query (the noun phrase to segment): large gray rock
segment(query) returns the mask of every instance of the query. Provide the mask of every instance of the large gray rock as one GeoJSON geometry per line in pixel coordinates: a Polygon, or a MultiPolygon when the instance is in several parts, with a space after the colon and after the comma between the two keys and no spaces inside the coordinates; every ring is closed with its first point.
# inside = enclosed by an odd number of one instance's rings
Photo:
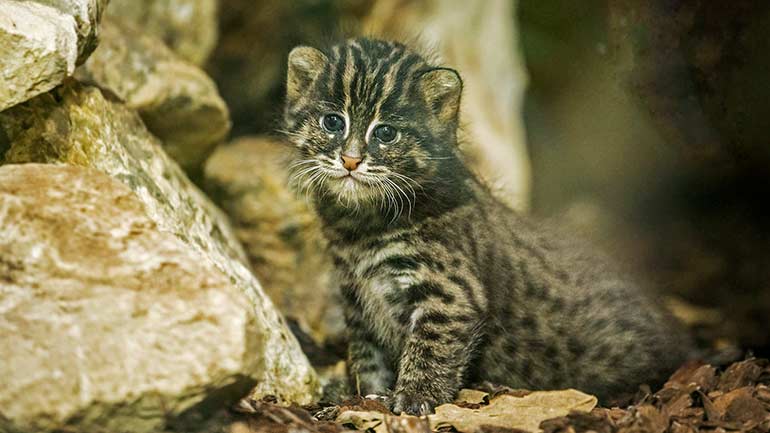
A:
{"type": "Polygon", "coordinates": [[[223,405],[238,401],[263,374],[260,357],[263,332],[248,297],[208,258],[172,233],[164,231],[151,219],[139,197],[120,181],[89,168],[38,164],[0,166],[0,350],[0,431],[90,431],[155,432],[217,391],[223,405]]]}
{"type": "Polygon", "coordinates": [[[200,65],[204,63],[216,44],[218,33],[217,18],[218,0],[111,0],[107,15],[132,23],[147,33],[161,39],[174,51],[182,57],[193,63],[200,65]]]}
{"type": "Polygon", "coordinates": [[[70,16],[74,19],[76,28],[75,29],[78,39],[78,64],[82,63],[91,53],[96,48],[99,38],[99,23],[103,12],[110,0],[25,0],[28,2],[32,2],[50,6],[55,8],[62,13],[70,16]]]}
{"type": "Polygon", "coordinates": [[[104,89],[108,89],[123,100],[127,106],[138,110],[149,130],[163,141],[165,151],[189,172],[196,172],[214,147],[226,138],[230,128],[229,112],[213,81],[198,67],[184,60],[168,48],[156,37],[147,34],[130,25],[106,18],[101,25],[101,41],[98,48],[82,67],[77,69],[76,76],[81,81],[95,84],[104,89]]]}
{"type": "Polygon", "coordinates": [[[77,64],[85,60],[97,44],[98,30],[97,26],[103,9],[106,5],[106,0],[44,0],[38,1],[0,0],[0,91],[0,111],[36,96],[53,88],[73,73],[77,64]]]}
{"type": "MultiPolygon", "coordinates": [[[[147,218],[158,232],[173,235],[196,261],[202,272],[217,270],[236,292],[241,293],[251,306],[253,318],[248,326],[258,342],[248,347],[246,374],[256,383],[253,396],[276,395],[280,400],[309,403],[318,392],[315,374],[282,319],[247,266],[245,256],[222,213],[190,182],[179,167],[162,151],[159,141],[147,131],[138,115],[118,103],[107,100],[98,89],[72,82],[0,114],[0,148],[9,147],[4,156],[5,164],[34,162],[82,166],[100,171],[126,186],[143,208],[147,218]]],[[[132,390],[104,403],[125,411],[113,414],[132,419],[162,417],[156,410],[167,403],[163,398],[132,405],[143,392],[128,381],[124,386],[132,390]]],[[[199,391],[192,400],[214,393],[219,385],[198,376],[204,372],[193,369],[199,391]]],[[[70,396],[68,402],[78,407],[65,413],[72,414],[81,411],[88,415],[92,403],[102,401],[70,396]]],[[[152,355],[137,349],[126,355],[127,366],[148,361],[152,355]]],[[[142,259],[154,264],[155,253],[142,255],[140,251],[125,251],[126,260],[142,259]]],[[[173,386],[168,398],[187,399],[189,389],[173,386]]],[[[88,284],[112,284],[107,274],[92,278],[86,274],[88,284]]],[[[219,338],[212,338],[205,343],[212,351],[220,343],[219,338]]],[[[165,333],[184,333],[183,329],[170,328],[159,332],[156,338],[165,333]]],[[[34,398],[42,401],[50,399],[37,388],[34,398]]],[[[31,351],[28,361],[34,364],[39,353],[31,351]]],[[[18,231],[11,231],[3,237],[13,240],[18,231]]],[[[121,378],[98,376],[98,380],[113,381],[121,378]]],[[[95,363],[111,363],[111,359],[96,358],[95,363]]],[[[13,258],[8,266],[15,268],[19,258],[13,258]]],[[[85,352],[92,349],[91,344],[81,346],[85,352]]],[[[6,388],[0,386],[0,396],[5,396],[6,388]]],[[[178,353],[183,344],[172,349],[178,353]]],[[[25,389],[18,387],[16,395],[25,389]]],[[[33,287],[40,284],[30,280],[33,287]]],[[[121,236],[118,229],[113,235],[121,236]]],[[[86,380],[82,385],[93,384],[86,380]]]]}

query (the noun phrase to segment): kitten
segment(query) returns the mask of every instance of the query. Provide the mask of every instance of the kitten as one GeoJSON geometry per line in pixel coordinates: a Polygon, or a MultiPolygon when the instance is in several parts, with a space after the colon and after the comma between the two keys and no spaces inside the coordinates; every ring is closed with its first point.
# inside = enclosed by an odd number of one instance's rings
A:
{"type": "Polygon", "coordinates": [[[603,261],[532,224],[493,198],[459,159],[457,145],[458,114],[463,81],[455,70],[431,65],[424,58],[399,43],[360,38],[350,40],[325,51],[299,46],[289,54],[285,130],[301,156],[289,168],[299,189],[311,197],[324,224],[344,298],[349,332],[349,368],[361,394],[392,392],[392,410],[416,414],[431,412],[435,405],[451,401],[463,383],[482,380],[528,389],[576,387],[605,399],[635,390],[640,383],[661,381],[688,356],[689,340],[664,312],[629,282],[608,270],[603,261]]]}

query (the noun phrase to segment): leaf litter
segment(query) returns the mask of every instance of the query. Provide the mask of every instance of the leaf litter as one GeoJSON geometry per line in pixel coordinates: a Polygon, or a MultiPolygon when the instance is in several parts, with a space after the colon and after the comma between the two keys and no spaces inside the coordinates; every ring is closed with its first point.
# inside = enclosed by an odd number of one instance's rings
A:
{"type": "Polygon", "coordinates": [[[438,406],[435,414],[424,417],[392,415],[382,399],[357,397],[339,404],[310,407],[282,407],[267,401],[243,401],[234,413],[233,422],[222,432],[233,433],[335,433],[342,432],[399,433],[463,432],[472,433],[693,433],[697,432],[718,433],[744,432],[749,433],[770,433],[770,362],[764,359],[750,358],[730,365],[724,369],[701,363],[688,363],[675,372],[659,391],[653,393],[643,386],[633,405],[622,408],[597,407],[596,397],[576,390],[546,391],[533,392],[486,384],[474,389],[461,390],[455,403],[438,406]]]}

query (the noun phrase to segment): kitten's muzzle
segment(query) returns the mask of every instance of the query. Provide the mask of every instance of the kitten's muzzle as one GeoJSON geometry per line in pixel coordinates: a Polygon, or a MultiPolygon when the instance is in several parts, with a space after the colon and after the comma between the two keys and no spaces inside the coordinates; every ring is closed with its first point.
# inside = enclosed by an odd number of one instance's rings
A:
{"type": "Polygon", "coordinates": [[[344,168],[350,171],[356,170],[356,169],[363,160],[363,157],[358,157],[342,154],[341,159],[343,163],[344,168]]]}

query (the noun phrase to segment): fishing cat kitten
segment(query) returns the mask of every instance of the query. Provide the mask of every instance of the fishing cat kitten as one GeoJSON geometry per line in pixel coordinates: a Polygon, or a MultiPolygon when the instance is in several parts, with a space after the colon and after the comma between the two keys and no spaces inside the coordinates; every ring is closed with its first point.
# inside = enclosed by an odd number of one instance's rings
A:
{"type": "Polygon", "coordinates": [[[529,389],[576,387],[604,398],[635,390],[639,383],[662,380],[687,357],[689,342],[667,315],[628,281],[608,270],[602,261],[525,220],[493,198],[458,158],[457,133],[462,81],[456,70],[431,65],[422,57],[399,43],[360,38],[349,40],[325,51],[298,46],[289,54],[285,129],[300,155],[290,169],[299,189],[311,197],[324,223],[344,299],[350,336],[349,368],[362,394],[392,392],[394,412],[423,413],[452,399],[464,382],[481,380],[529,389]]]}

